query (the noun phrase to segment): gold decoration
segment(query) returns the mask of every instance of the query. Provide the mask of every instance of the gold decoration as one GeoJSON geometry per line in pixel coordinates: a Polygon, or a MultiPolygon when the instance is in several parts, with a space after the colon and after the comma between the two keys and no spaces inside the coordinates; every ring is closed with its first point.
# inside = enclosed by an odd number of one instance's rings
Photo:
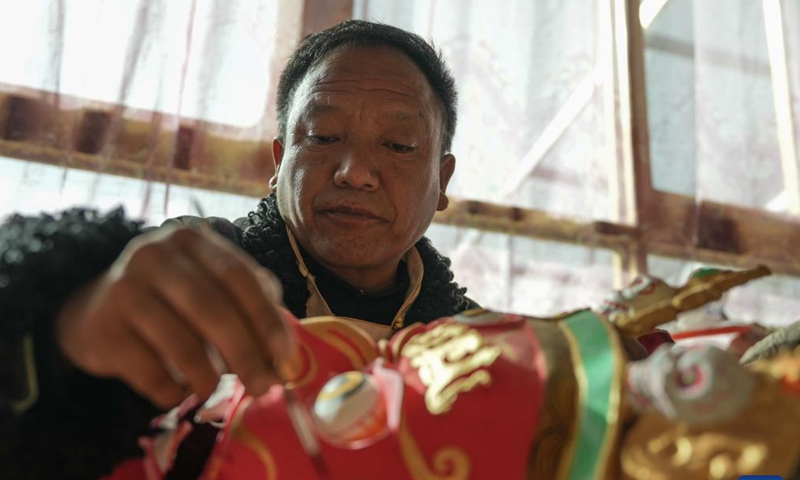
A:
{"type": "Polygon", "coordinates": [[[613,321],[622,333],[629,335],[638,335],[643,334],[662,324],[675,319],[679,313],[693,310],[718,299],[728,290],[751,280],[772,274],[767,267],[761,265],[751,269],[740,271],[720,270],[703,275],[696,275],[676,291],[675,295],[638,309],[627,315],[618,313],[613,321]]]}
{"type": "Polygon", "coordinates": [[[460,393],[469,391],[479,385],[488,385],[492,382],[489,372],[479,369],[491,365],[501,354],[501,347],[487,344],[478,332],[463,324],[441,324],[428,331],[411,338],[402,349],[401,356],[408,358],[412,367],[416,368],[420,380],[427,388],[425,394],[426,407],[431,414],[436,415],[448,412],[460,393]]]}
{"type": "Polygon", "coordinates": [[[405,463],[413,480],[465,480],[471,477],[471,460],[463,449],[453,445],[443,447],[435,452],[430,466],[404,419],[400,423],[398,434],[402,456],[405,463]]]}
{"type": "MultiPolygon", "coordinates": [[[[230,432],[231,440],[241,444],[248,448],[254,453],[261,463],[264,468],[264,480],[277,480],[277,466],[275,458],[264,443],[259,437],[248,430],[242,423],[244,413],[251,402],[252,398],[244,400],[242,405],[238,409],[232,421],[230,432]]],[[[209,480],[217,477],[216,471],[215,474],[207,476],[209,480]]]]}
{"type": "Polygon", "coordinates": [[[460,314],[457,315],[461,315],[465,317],[475,317],[483,315],[487,313],[494,313],[482,308],[473,308],[460,313],[460,314]]]}
{"type": "Polygon", "coordinates": [[[527,478],[562,480],[557,475],[577,427],[579,388],[576,377],[569,343],[556,322],[529,320],[528,324],[534,331],[540,345],[545,346],[541,351],[547,374],[544,401],[537,424],[536,435],[529,452],[527,478]]]}
{"type": "Polygon", "coordinates": [[[416,335],[417,330],[425,328],[425,325],[421,323],[415,323],[401,330],[391,338],[391,349],[387,353],[391,354],[385,357],[390,361],[395,362],[400,360],[402,350],[409,339],[416,335]]]}
{"type": "Polygon", "coordinates": [[[356,327],[334,317],[318,317],[303,320],[302,324],[306,331],[321,341],[333,347],[348,359],[353,370],[359,369],[367,365],[377,357],[378,353],[375,343],[367,333],[356,327]]]}
{"type": "Polygon", "coordinates": [[[751,370],[762,373],[771,377],[780,382],[785,392],[800,397],[800,346],[793,349],[783,349],[773,356],[755,361],[747,366],[751,370]]]}
{"type": "Polygon", "coordinates": [[[625,480],[736,480],[742,475],[770,473],[787,477],[800,459],[800,445],[797,441],[797,426],[800,422],[800,401],[782,392],[778,383],[767,377],[759,377],[752,404],[734,420],[709,427],[690,427],[684,424],[676,424],[654,413],[648,413],[639,418],[625,439],[622,451],[621,460],[625,480]]]}
{"type": "Polygon", "coordinates": [[[299,341],[291,355],[286,361],[280,362],[276,362],[276,366],[286,381],[287,388],[300,388],[304,387],[313,381],[318,376],[318,366],[316,357],[309,347],[305,342],[299,341]]]}

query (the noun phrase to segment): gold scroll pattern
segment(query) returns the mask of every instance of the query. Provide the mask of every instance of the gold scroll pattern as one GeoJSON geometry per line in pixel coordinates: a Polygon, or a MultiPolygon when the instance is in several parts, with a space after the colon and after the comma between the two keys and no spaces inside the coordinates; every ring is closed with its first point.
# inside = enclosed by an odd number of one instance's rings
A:
{"type": "MultiPolygon", "coordinates": [[[[243,418],[248,406],[252,403],[253,398],[246,398],[239,407],[235,413],[231,421],[230,433],[232,441],[239,443],[252,451],[264,468],[263,475],[263,480],[277,480],[277,463],[272,453],[263,441],[256,435],[248,430],[243,424],[243,418]]],[[[224,455],[213,455],[207,468],[205,474],[201,477],[205,480],[215,480],[219,478],[219,474],[224,462],[224,455]]]]}
{"type": "Polygon", "coordinates": [[[470,458],[464,450],[454,445],[445,446],[434,453],[430,467],[424,454],[416,442],[404,418],[400,424],[398,435],[404,461],[413,480],[465,480],[470,477],[471,469],[470,458]]]}
{"type": "MultiPolygon", "coordinates": [[[[460,393],[466,392],[480,385],[490,385],[492,376],[484,368],[492,365],[502,352],[500,346],[487,344],[477,331],[464,324],[441,324],[426,332],[413,336],[401,347],[400,356],[407,358],[426,388],[424,396],[426,407],[431,414],[438,415],[449,411],[460,393]]],[[[465,480],[471,476],[471,462],[469,456],[463,449],[453,445],[446,445],[435,452],[429,461],[417,443],[404,418],[398,432],[403,457],[413,480],[465,480]]]]}
{"type": "Polygon", "coordinates": [[[460,393],[469,391],[480,385],[490,385],[492,376],[483,368],[490,366],[501,354],[501,347],[487,344],[479,333],[466,325],[444,323],[410,339],[402,349],[401,356],[409,359],[411,367],[416,368],[420,381],[427,387],[424,396],[427,409],[432,415],[438,415],[449,411],[460,393]]]}
{"type": "Polygon", "coordinates": [[[759,378],[752,404],[732,421],[703,428],[692,428],[683,424],[674,424],[661,416],[651,413],[641,416],[625,438],[621,456],[624,480],[669,480],[677,478],[688,480],[734,480],[743,475],[751,475],[768,472],[785,476],[791,474],[800,454],[800,445],[796,443],[797,433],[796,426],[800,421],[800,405],[795,398],[785,394],[776,381],[765,376],[759,378]]]}

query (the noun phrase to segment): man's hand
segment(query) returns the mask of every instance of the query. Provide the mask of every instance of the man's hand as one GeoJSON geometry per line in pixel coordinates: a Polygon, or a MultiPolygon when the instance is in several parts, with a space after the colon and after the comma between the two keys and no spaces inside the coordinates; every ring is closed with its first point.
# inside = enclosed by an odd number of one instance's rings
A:
{"type": "Polygon", "coordinates": [[[120,378],[135,390],[161,407],[170,407],[180,402],[191,391],[204,398],[213,393],[222,372],[218,361],[221,356],[230,372],[237,374],[249,392],[255,395],[261,394],[277,381],[272,361],[289,355],[291,338],[276,308],[281,302],[280,285],[269,272],[225,239],[213,232],[183,228],[163,227],[133,240],[105,273],[71,297],[60,312],[57,324],[59,344],[67,357],[79,368],[93,375],[120,378]]]}

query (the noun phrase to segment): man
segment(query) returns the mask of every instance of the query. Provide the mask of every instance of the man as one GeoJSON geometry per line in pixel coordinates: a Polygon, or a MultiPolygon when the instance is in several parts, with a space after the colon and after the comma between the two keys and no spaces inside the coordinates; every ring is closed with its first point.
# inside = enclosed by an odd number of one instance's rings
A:
{"type": "Polygon", "coordinates": [[[147,233],[117,212],[104,216],[75,209],[55,217],[13,218],[0,230],[0,325],[6,351],[19,353],[15,371],[26,372],[20,388],[3,390],[7,405],[23,413],[3,421],[4,438],[21,438],[3,446],[0,478],[100,477],[123,458],[137,454],[135,439],[158,410],[174,406],[191,392],[202,398],[212,393],[223,370],[238,374],[249,393],[260,395],[278,380],[272,366],[289,353],[293,342],[275,309],[282,303],[299,318],[329,314],[356,318],[373,337],[387,336],[407,323],[426,322],[476,306],[452,280],[447,261],[422,236],[436,212],[447,207],[445,191],[456,164],[450,149],[456,123],[456,93],[452,77],[438,54],[421,38],[393,27],[351,20],[307,38],[288,62],[278,88],[279,136],[272,145],[277,174],[270,182],[272,193],[248,217],[234,221],[181,217],[147,233]],[[40,462],[45,450],[59,461],[40,462]],[[39,398],[32,404],[35,382],[40,387],[39,398]]]}

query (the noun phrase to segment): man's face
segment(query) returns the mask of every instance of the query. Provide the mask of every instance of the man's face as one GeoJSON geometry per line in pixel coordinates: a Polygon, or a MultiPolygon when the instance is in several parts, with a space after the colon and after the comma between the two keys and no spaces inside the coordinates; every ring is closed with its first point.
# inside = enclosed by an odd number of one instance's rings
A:
{"type": "Polygon", "coordinates": [[[295,91],[288,115],[286,136],[283,143],[274,142],[273,152],[277,169],[277,198],[283,217],[302,246],[319,262],[335,271],[339,268],[369,269],[394,265],[422,235],[430,223],[436,210],[444,210],[447,202],[444,191],[455,166],[454,156],[441,152],[443,117],[441,104],[420,69],[402,53],[387,47],[341,47],[311,69],[295,91]]]}

